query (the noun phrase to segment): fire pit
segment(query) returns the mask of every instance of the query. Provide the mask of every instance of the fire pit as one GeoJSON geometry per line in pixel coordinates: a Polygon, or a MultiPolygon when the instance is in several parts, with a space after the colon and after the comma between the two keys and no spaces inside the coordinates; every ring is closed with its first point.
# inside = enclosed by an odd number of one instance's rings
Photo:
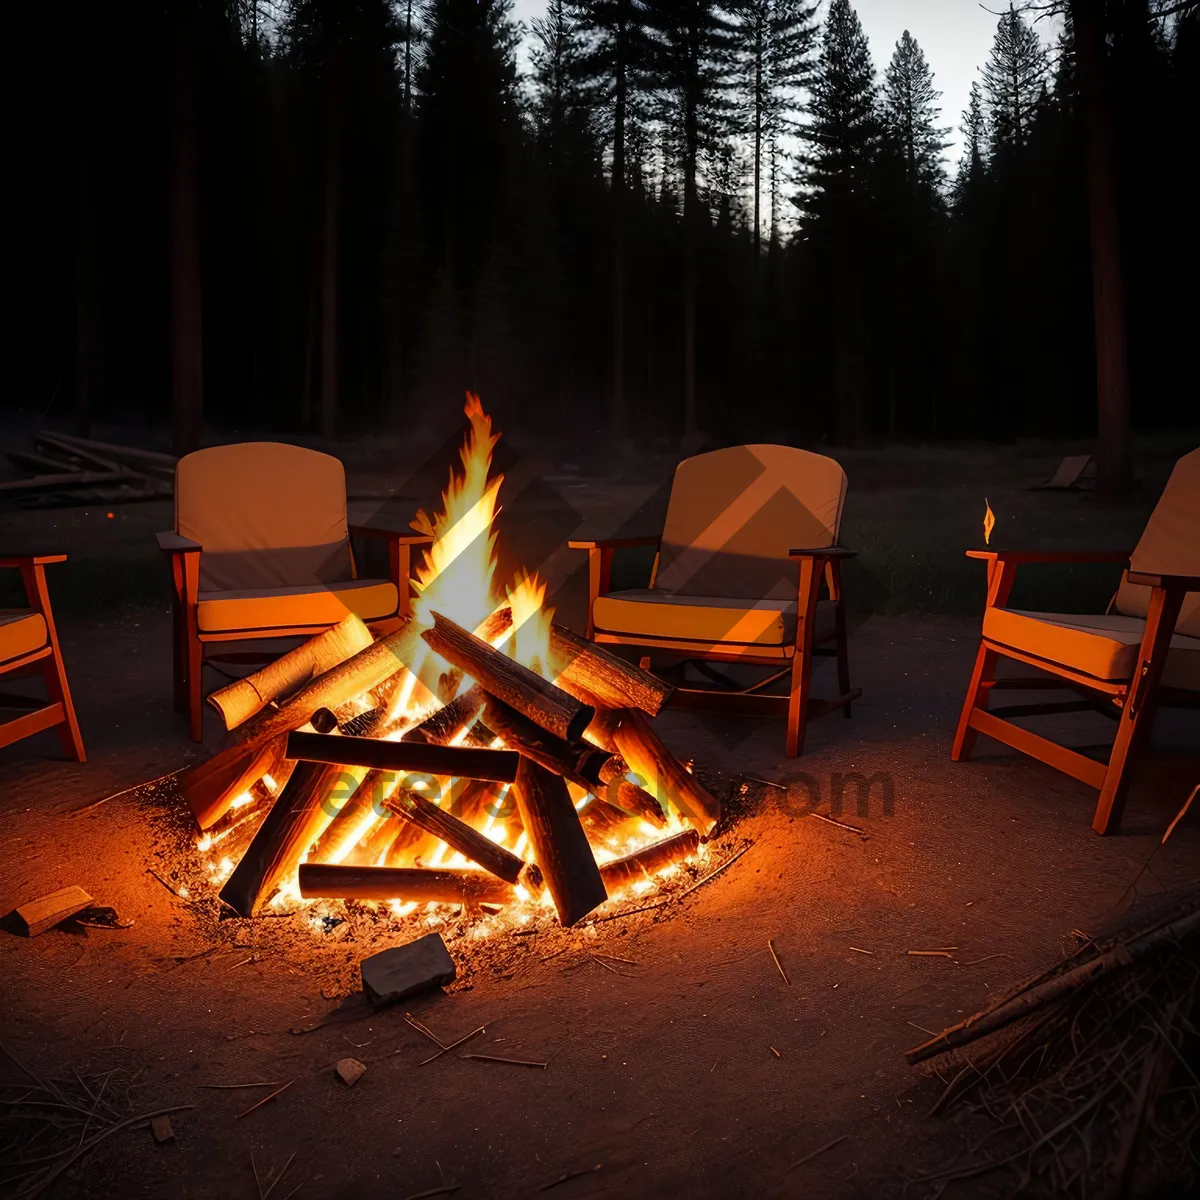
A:
{"type": "Polygon", "coordinates": [[[650,724],[672,691],[663,681],[554,623],[541,579],[524,571],[505,586],[497,577],[495,514],[502,477],[490,471],[497,437],[476,396],[467,396],[468,433],[461,450],[462,472],[452,470],[439,515],[418,514],[413,523],[426,544],[414,577],[418,593],[412,618],[375,641],[353,616],[265,670],[212,697],[233,727],[232,744],[180,779],[202,832],[199,845],[225,906],[242,917],[327,900],[370,901],[400,918],[446,905],[497,915],[508,928],[531,921],[545,905],[568,927],[605,905],[652,890],[660,877],[701,856],[721,814],[717,800],[668,750],[650,724]]]}

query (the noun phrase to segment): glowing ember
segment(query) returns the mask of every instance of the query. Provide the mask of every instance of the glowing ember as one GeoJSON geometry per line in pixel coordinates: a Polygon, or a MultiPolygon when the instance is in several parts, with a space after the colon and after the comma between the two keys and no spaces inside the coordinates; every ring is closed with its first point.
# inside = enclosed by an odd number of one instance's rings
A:
{"type": "MultiPolygon", "coordinates": [[[[435,612],[482,637],[503,654],[552,682],[554,674],[550,652],[552,611],[546,604],[546,585],[536,574],[521,570],[511,581],[497,580],[496,521],[502,476],[491,472],[494,450],[499,438],[477,396],[468,393],[465,411],[470,426],[460,452],[461,470],[452,467],[439,514],[418,513],[411,525],[433,539],[415,570],[414,633],[433,626],[435,612]]],[[[301,863],[473,872],[483,869],[441,840],[413,826],[384,807],[384,799],[402,789],[452,813],[496,845],[523,859],[530,850],[506,784],[484,795],[476,784],[430,775],[400,779],[388,773],[373,772],[370,786],[332,802],[337,811],[327,828],[301,857],[301,863]]],[[[402,668],[387,703],[387,714],[372,736],[396,740],[472,687],[473,681],[414,636],[418,659],[402,668]]],[[[674,805],[661,825],[623,812],[571,781],[568,789],[584,823],[595,860],[601,867],[689,829],[674,805]]],[[[268,805],[259,801],[278,794],[281,786],[268,774],[258,784],[235,797],[230,812],[250,808],[205,833],[197,847],[205,855],[245,824],[254,825],[268,805]]],[[[548,890],[530,891],[523,876],[500,915],[483,917],[472,930],[477,938],[527,923],[553,902],[548,890]]],[[[378,902],[377,911],[397,920],[414,917],[433,929],[460,905],[400,897],[378,902]]],[[[306,906],[312,927],[324,931],[328,903],[302,899],[297,872],[292,871],[268,902],[278,912],[306,906]]],[[[610,902],[647,893],[680,870],[676,859],[612,888],[610,902]]],[[[206,863],[209,880],[219,885],[234,871],[233,851],[206,863]]],[[[462,745],[473,733],[471,723],[446,738],[449,745],[462,745]]],[[[702,846],[685,861],[702,862],[708,851],[702,846]]],[[[364,695],[355,705],[364,711],[376,703],[364,695]]],[[[505,748],[502,738],[492,737],[491,748],[505,748]]]]}
{"type": "Polygon", "coordinates": [[[985,499],[985,515],[983,521],[983,527],[985,544],[990,544],[990,537],[995,525],[995,516],[986,497],[985,499]]]}

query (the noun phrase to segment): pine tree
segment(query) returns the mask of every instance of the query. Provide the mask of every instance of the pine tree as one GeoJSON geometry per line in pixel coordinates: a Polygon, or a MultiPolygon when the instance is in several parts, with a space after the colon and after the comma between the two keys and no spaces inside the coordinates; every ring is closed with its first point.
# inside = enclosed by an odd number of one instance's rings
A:
{"type": "Polygon", "coordinates": [[[663,120],[676,138],[683,184],[684,278],[684,439],[694,442],[700,429],[696,390],[696,308],[700,207],[699,172],[702,155],[718,150],[732,126],[732,106],[728,93],[733,79],[734,27],[727,11],[714,0],[655,0],[647,5],[657,83],[663,102],[663,120]]]}
{"type": "Polygon", "coordinates": [[[511,0],[431,0],[426,10],[426,46],[417,75],[419,167],[433,245],[441,267],[449,271],[456,284],[469,289],[481,267],[498,215],[499,202],[505,191],[505,176],[521,134],[518,104],[516,54],[519,32],[511,18],[511,0]]]}
{"type": "Polygon", "coordinates": [[[545,16],[533,18],[530,24],[533,41],[531,54],[533,97],[532,112],[536,139],[543,151],[551,171],[581,166],[572,162],[573,155],[590,156],[591,128],[590,96],[585,85],[586,46],[582,27],[565,0],[550,0],[545,16]]]}
{"type": "Polygon", "coordinates": [[[961,209],[982,183],[987,163],[987,130],[982,98],[978,82],[973,82],[970,90],[968,108],[962,112],[960,129],[963,136],[963,148],[951,195],[956,209],[961,209]]]}
{"type": "Polygon", "coordinates": [[[810,148],[806,157],[805,190],[797,202],[806,215],[803,230],[823,263],[823,280],[831,290],[834,351],[834,387],[839,433],[850,441],[865,433],[869,425],[866,299],[869,258],[870,195],[874,187],[880,136],[874,68],[866,36],[849,0],[832,0],[823,27],[821,48],[813,78],[810,123],[803,131],[810,148]]]}
{"type": "Polygon", "coordinates": [[[809,199],[801,203],[815,216],[836,211],[837,206],[864,189],[878,144],[877,91],[869,46],[857,14],[847,0],[832,0],[823,28],[821,49],[813,79],[810,107],[811,121],[803,133],[810,146],[805,177],[809,199]]]}
{"type": "Polygon", "coordinates": [[[770,161],[770,147],[777,147],[782,136],[792,130],[792,117],[800,105],[799,91],[809,72],[817,35],[814,15],[817,6],[802,0],[743,0],[736,7],[740,104],[744,114],[744,126],[751,139],[753,194],[752,236],[756,253],[761,243],[761,197],[764,163],[770,161]]]}
{"type": "Polygon", "coordinates": [[[584,34],[590,41],[589,50],[581,66],[589,82],[595,101],[608,116],[608,128],[601,140],[611,145],[610,181],[612,238],[612,388],[608,423],[613,436],[619,440],[626,434],[625,374],[626,240],[626,195],[629,178],[628,152],[632,134],[635,144],[640,144],[647,131],[637,120],[639,101],[643,96],[648,57],[644,0],[576,0],[574,7],[584,34]]]}
{"type": "Polygon", "coordinates": [[[942,154],[945,147],[944,130],[937,125],[940,109],[936,102],[941,94],[934,86],[933,77],[921,48],[906,29],[895,49],[885,75],[882,98],[883,122],[892,151],[899,159],[906,191],[912,196],[922,195],[928,199],[937,198],[945,181],[945,171],[942,154]]]}
{"type": "Polygon", "coordinates": [[[1036,108],[1046,87],[1048,67],[1046,54],[1037,33],[1010,3],[1010,9],[1000,17],[990,57],[982,71],[983,87],[987,102],[992,148],[1021,145],[1026,141],[1036,108]]]}

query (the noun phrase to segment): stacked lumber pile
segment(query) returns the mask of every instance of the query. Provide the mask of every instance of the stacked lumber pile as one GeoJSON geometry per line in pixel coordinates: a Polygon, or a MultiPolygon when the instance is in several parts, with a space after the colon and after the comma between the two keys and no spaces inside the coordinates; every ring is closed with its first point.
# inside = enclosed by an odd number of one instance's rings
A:
{"type": "Polygon", "coordinates": [[[63,507],[92,504],[116,504],[172,497],[176,460],[174,456],[155,451],[97,441],[72,435],[43,431],[34,436],[32,451],[7,451],[6,456],[15,467],[29,473],[26,477],[0,482],[0,500],[12,499],[25,508],[63,507]]]}
{"type": "Polygon", "coordinates": [[[910,1064],[927,1063],[948,1082],[930,1115],[948,1109],[986,1120],[990,1131],[970,1156],[923,1175],[922,1181],[944,1188],[954,1181],[1007,1175],[1006,1193],[1020,1195],[1112,1197],[1193,1194],[1200,1181],[1200,986],[1200,899],[1194,896],[1163,907],[1154,919],[1090,941],[1065,961],[1012,989],[994,1004],[906,1053],[910,1064]]]}

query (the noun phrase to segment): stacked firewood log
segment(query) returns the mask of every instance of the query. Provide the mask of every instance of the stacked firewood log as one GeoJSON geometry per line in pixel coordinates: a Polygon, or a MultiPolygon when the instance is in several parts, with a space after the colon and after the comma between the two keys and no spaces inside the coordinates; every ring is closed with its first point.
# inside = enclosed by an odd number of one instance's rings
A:
{"type": "Polygon", "coordinates": [[[712,833],[721,815],[718,801],[668,750],[649,723],[671,693],[662,680],[560,627],[552,625],[550,647],[552,683],[491,645],[512,614],[501,609],[478,636],[440,615],[422,633],[411,623],[375,642],[353,616],[262,671],[212,697],[232,731],[230,745],[182,777],[183,790],[202,830],[219,822],[237,797],[268,775],[277,788],[272,805],[220,894],[231,910],[248,917],[297,871],[302,896],[494,905],[548,891],[562,924],[571,926],[607,900],[608,892],[689,855],[712,833]],[[397,738],[392,703],[421,647],[418,636],[456,672],[449,702],[397,738]],[[665,829],[673,809],[690,827],[598,867],[589,837],[635,820],[665,829]],[[476,825],[506,787],[512,793],[505,820],[506,832],[524,831],[527,861],[497,843],[476,825]],[[472,869],[410,867],[415,847],[441,842],[477,866],[472,869]],[[366,828],[371,859],[346,862],[342,851],[366,828]],[[432,776],[455,781],[441,805],[422,794],[432,776]]]}
{"type": "Polygon", "coordinates": [[[9,450],[5,455],[15,467],[29,473],[26,477],[0,482],[0,499],[11,498],[28,508],[128,502],[172,497],[176,459],[169,454],[43,430],[34,437],[32,451],[9,450]]]}

